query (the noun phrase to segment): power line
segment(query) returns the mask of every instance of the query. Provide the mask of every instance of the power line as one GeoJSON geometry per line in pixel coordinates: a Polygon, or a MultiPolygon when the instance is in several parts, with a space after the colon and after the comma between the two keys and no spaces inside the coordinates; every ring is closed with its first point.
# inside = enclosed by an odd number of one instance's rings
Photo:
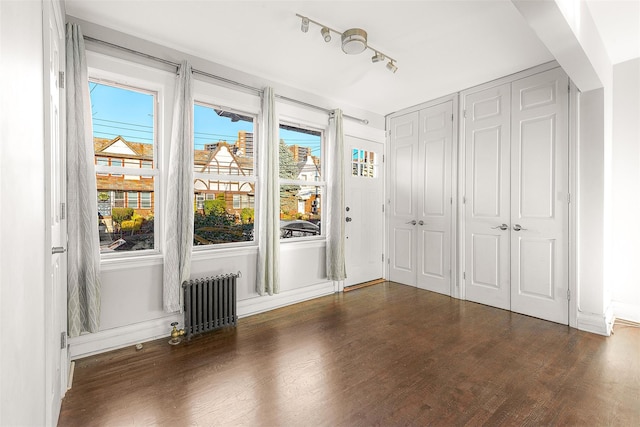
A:
{"type": "Polygon", "coordinates": [[[94,127],[98,126],[113,129],[128,130],[147,134],[151,134],[155,133],[151,130],[152,131],[146,130],[141,130],[132,128],[124,127],[120,127],[111,125],[96,123],[94,123],[94,127]]]}
{"type": "Polygon", "coordinates": [[[114,137],[120,136],[127,139],[130,142],[137,142],[133,140],[145,140],[153,142],[155,140],[152,138],[147,138],[128,135],[124,135],[117,133],[101,132],[93,130],[95,131],[93,133],[95,137],[95,135],[100,134],[109,136],[114,137]]]}
{"type": "Polygon", "coordinates": [[[99,118],[96,118],[92,120],[94,120],[107,122],[125,125],[135,126],[140,127],[153,129],[153,126],[136,124],[137,123],[133,123],[118,121],[111,120],[99,118]]]}

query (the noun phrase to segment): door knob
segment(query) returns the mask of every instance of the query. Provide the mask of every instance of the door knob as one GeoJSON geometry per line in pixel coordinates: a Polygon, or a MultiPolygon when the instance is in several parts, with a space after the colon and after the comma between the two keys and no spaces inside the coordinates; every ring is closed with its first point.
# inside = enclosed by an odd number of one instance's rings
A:
{"type": "Polygon", "coordinates": [[[351,222],[352,220],[352,218],[348,217],[346,217],[345,220],[347,222],[351,222]]]}
{"type": "Polygon", "coordinates": [[[520,224],[515,224],[513,227],[514,231],[522,231],[527,230],[526,228],[522,228],[520,224]]]}
{"type": "Polygon", "coordinates": [[[503,231],[508,229],[509,228],[508,225],[503,223],[503,224],[500,225],[495,227],[492,227],[492,229],[498,229],[503,230],[503,231]]]}
{"type": "Polygon", "coordinates": [[[417,221],[415,220],[413,220],[408,222],[405,224],[410,224],[415,226],[417,223],[417,221]]]}
{"type": "Polygon", "coordinates": [[[52,254],[58,254],[66,252],[66,248],[62,247],[52,247],[52,254]]]}
{"type": "Polygon", "coordinates": [[[424,222],[425,221],[422,220],[418,221],[418,224],[422,226],[423,224],[424,226],[424,222]]]}

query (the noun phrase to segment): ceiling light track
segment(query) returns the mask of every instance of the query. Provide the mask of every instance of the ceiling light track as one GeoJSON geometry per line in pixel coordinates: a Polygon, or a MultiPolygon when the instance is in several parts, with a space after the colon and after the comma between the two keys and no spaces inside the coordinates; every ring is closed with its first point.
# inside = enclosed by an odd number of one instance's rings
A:
{"type": "Polygon", "coordinates": [[[382,62],[380,61],[388,60],[386,68],[394,74],[398,68],[396,64],[397,61],[379,50],[374,48],[367,43],[367,32],[359,28],[354,28],[341,32],[300,14],[295,15],[301,19],[301,31],[307,33],[311,23],[320,27],[320,32],[325,42],[330,42],[332,38],[331,33],[338,34],[341,38],[341,47],[344,53],[352,55],[361,53],[368,49],[375,53],[371,59],[372,63],[382,62]]]}

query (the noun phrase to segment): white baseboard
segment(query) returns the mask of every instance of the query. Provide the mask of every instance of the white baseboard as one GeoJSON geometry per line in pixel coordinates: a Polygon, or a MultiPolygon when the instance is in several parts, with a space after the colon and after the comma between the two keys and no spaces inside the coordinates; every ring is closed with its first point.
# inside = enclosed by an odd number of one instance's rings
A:
{"type": "Polygon", "coordinates": [[[175,321],[182,323],[182,315],[178,313],[173,313],[164,317],[143,322],[106,330],[95,333],[82,335],[75,337],[69,339],[70,360],[73,360],[140,343],[164,337],[168,338],[171,330],[170,324],[175,321]]]}
{"type": "Polygon", "coordinates": [[[597,314],[578,312],[577,317],[577,329],[584,331],[606,336],[610,336],[614,320],[613,310],[612,307],[606,310],[605,314],[597,314]]]}
{"type": "Polygon", "coordinates": [[[636,323],[640,323],[640,306],[633,304],[628,304],[628,303],[613,301],[613,310],[616,318],[634,322],[636,323]]]}
{"type": "Polygon", "coordinates": [[[276,294],[269,296],[264,296],[238,301],[237,308],[239,317],[244,317],[275,309],[300,302],[323,296],[329,295],[334,293],[334,283],[329,281],[318,284],[276,294]]]}
{"type": "MultiPolygon", "coordinates": [[[[160,318],[116,328],[106,330],[91,334],[87,334],[69,339],[69,350],[70,360],[73,360],[153,340],[164,337],[169,338],[171,328],[170,324],[175,321],[182,325],[183,321],[183,314],[174,313],[160,318]]],[[[280,293],[275,295],[258,297],[237,302],[238,317],[244,317],[334,293],[334,282],[325,282],[319,284],[280,293]]]]}

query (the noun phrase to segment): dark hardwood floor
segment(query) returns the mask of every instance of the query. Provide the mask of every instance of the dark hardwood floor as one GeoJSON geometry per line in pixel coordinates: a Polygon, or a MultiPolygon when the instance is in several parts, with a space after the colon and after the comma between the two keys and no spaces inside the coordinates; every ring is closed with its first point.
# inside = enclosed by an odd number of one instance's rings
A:
{"type": "Polygon", "coordinates": [[[142,351],[131,347],[76,361],[73,387],[64,398],[59,426],[120,426],[124,425],[209,426],[320,426],[477,425],[640,426],[640,328],[616,325],[613,337],[602,337],[541,320],[388,282],[342,294],[336,294],[239,320],[237,329],[212,332],[176,346],[167,345],[168,338],[144,344],[142,351]]]}

